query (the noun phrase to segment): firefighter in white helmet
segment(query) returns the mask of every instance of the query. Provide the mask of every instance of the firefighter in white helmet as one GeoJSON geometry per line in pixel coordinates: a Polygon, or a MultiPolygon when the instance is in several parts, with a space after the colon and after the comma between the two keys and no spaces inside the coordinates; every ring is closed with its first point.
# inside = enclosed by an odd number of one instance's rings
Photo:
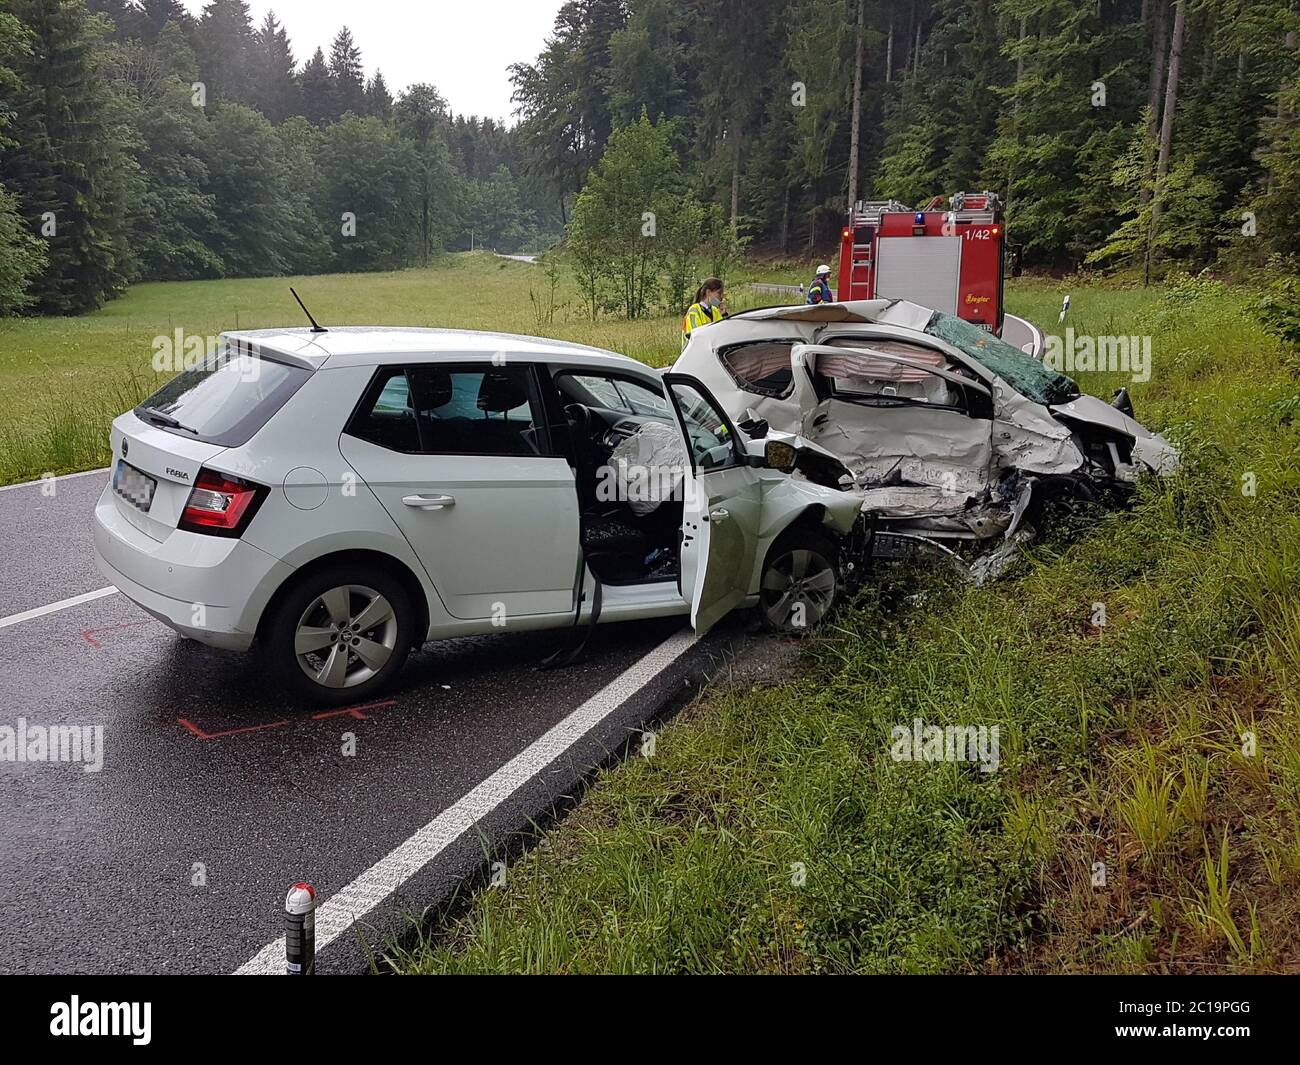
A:
{"type": "Polygon", "coordinates": [[[813,305],[832,302],[832,295],[828,281],[831,267],[826,264],[818,265],[814,278],[808,287],[805,304],[813,305]]]}

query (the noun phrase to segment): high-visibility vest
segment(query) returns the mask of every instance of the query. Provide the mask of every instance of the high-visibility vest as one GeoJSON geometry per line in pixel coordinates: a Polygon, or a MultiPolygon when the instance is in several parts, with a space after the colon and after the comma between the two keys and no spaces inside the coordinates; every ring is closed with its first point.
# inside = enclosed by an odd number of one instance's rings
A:
{"type": "Polygon", "coordinates": [[[697,302],[690,306],[682,320],[683,347],[685,347],[690,338],[692,330],[697,327],[722,320],[722,313],[719,307],[707,306],[697,302]]]}
{"type": "Polygon", "coordinates": [[[825,302],[831,302],[831,293],[828,283],[822,275],[819,275],[810,283],[806,298],[806,303],[812,305],[825,302]]]}

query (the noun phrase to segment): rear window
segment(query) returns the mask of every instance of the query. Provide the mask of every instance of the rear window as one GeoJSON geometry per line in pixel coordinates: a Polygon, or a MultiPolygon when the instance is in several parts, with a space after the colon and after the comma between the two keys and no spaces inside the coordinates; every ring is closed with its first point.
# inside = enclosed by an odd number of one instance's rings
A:
{"type": "Polygon", "coordinates": [[[1044,404],[1062,403],[1078,397],[1080,391],[1073,380],[979,327],[949,314],[935,312],[926,327],[925,332],[951,344],[978,361],[1022,394],[1035,401],[1044,404]]]}
{"type": "Polygon", "coordinates": [[[420,365],[381,370],[344,432],[393,451],[409,454],[535,456],[547,452],[530,372],[526,367],[420,365]]]}
{"type": "Polygon", "coordinates": [[[241,350],[223,347],[192,368],[184,371],[134,409],[135,414],[148,423],[171,432],[217,445],[233,447],[246,443],[287,401],[311,376],[311,370],[241,350]]]}

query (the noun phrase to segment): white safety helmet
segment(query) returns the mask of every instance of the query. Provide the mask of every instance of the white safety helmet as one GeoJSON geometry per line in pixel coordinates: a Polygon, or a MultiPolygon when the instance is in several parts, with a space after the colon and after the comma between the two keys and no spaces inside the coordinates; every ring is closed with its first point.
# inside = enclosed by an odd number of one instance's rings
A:
{"type": "Polygon", "coordinates": [[[816,272],[816,276],[825,275],[829,275],[831,269],[829,265],[823,264],[817,267],[816,272]]]}

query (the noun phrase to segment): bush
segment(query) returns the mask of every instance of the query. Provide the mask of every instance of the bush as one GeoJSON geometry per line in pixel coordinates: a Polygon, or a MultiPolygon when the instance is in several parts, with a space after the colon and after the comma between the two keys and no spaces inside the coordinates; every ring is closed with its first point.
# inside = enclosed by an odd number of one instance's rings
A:
{"type": "Polygon", "coordinates": [[[1300,278],[1292,276],[1274,281],[1266,294],[1254,304],[1253,308],[1259,320],[1267,332],[1279,338],[1285,344],[1293,349],[1300,348],[1300,278]]]}

